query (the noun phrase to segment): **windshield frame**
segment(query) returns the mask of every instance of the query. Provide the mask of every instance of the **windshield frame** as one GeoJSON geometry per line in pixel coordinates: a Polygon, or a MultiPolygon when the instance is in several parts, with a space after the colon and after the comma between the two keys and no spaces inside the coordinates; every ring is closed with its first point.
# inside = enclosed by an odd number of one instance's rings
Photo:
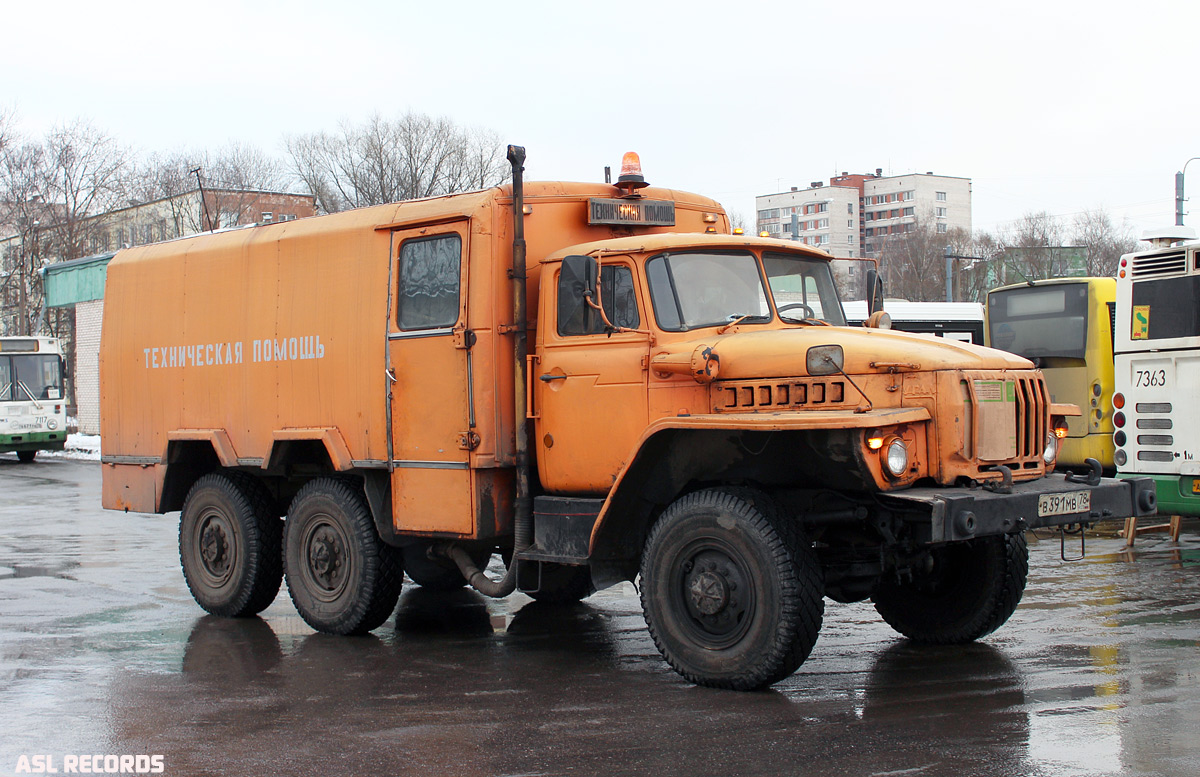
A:
{"type": "MultiPolygon", "coordinates": [[[[740,323],[769,323],[776,317],[759,255],[748,246],[733,249],[701,248],[678,251],[664,251],[645,259],[644,267],[653,315],[659,329],[666,332],[686,332],[705,328],[725,326],[740,319],[740,323]],[[671,260],[681,258],[749,258],[753,263],[762,310],[758,312],[746,310],[722,310],[722,316],[712,321],[710,316],[691,315],[685,309],[685,299],[680,293],[681,278],[671,265],[671,260]],[[669,317],[667,307],[668,303],[674,310],[669,317]]],[[[745,282],[749,278],[736,278],[736,272],[730,271],[731,279],[745,282]]],[[[710,283],[704,286],[705,291],[720,288],[710,283]]],[[[694,303],[687,297],[687,306],[694,303]]],[[[756,291],[747,286],[746,291],[756,291]]]]}
{"type": "MultiPolygon", "coordinates": [[[[731,324],[768,324],[774,321],[791,325],[825,324],[846,327],[844,309],[830,262],[826,259],[776,247],[746,246],[733,248],[701,248],[660,252],[646,258],[643,263],[652,314],[658,328],[665,332],[685,332],[706,328],[727,326],[731,324]],[[732,303],[717,321],[693,316],[690,320],[681,297],[676,272],[670,260],[688,257],[748,257],[754,261],[757,276],[759,303],[765,303],[765,308],[759,312],[731,309],[738,306],[732,303]],[[810,319],[780,314],[777,293],[766,270],[767,259],[794,262],[807,268],[823,268],[824,279],[820,273],[801,272],[800,277],[813,279],[817,287],[813,292],[821,307],[821,318],[810,319]]],[[[714,288],[713,283],[702,288],[714,288]]]]}
{"type": "MultiPolygon", "coordinates": [[[[846,326],[845,312],[830,261],[821,257],[770,248],[765,248],[761,253],[760,260],[772,298],[772,303],[776,314],[782,323],[800,323],[818,321],[835,326],[846,326]],[[781,306],[778,296],[779,291],[773,282],[773,277],[767,270],[767,262],[772,259],[784,260],[813,268],[824,268],[824,280],[816,274],[801,273],[802,278],[812,277],[816,285],[816,292],[821,308],[821,315],[815,319],[799,318],[782,313],[778,309],[797,303],[788,301],[781,306]],[[828,307],[837,314],[830,316],[828,307]]],[[[803,289],[800,293],[807,295],[807,291],[803,289]]],[[[809,307],[815,313],[816,309],[809,307]]]]}

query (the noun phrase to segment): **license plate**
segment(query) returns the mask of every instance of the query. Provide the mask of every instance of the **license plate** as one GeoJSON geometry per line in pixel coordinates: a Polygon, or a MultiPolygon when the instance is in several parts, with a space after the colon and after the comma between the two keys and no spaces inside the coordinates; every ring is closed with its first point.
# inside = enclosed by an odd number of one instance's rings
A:
{"type": "Polygon", "coordinates": [[[1038,503],[1038,517],[1065,515],[1090,511],[1090,491],[1081,491],[1040,495],[1038,503]]]}

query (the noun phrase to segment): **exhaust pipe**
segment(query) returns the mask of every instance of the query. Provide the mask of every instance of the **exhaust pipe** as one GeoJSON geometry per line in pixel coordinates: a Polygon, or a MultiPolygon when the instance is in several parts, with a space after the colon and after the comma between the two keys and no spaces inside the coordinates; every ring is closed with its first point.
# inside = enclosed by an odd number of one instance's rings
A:
{"type": "Polygon", "coordinates": [[[516,588],[517,555],[532,544],[532,501],[530,485],[530,461],[528,441],[526,393],[528,381],[527,368],[527,261],[523,222],[523,165],[525,158],[525,147],[509,145],[506,153],[512,169],[514,236],[511,268],[514,348],[514,456],[516,473],[514,513],[514,554],[502,580],[493,581],[474,564],[465,550],[455,545],[440,546],[436,552],[453,560],[472,588],[489,597],[500,598],[511,594],[516,588]]]}

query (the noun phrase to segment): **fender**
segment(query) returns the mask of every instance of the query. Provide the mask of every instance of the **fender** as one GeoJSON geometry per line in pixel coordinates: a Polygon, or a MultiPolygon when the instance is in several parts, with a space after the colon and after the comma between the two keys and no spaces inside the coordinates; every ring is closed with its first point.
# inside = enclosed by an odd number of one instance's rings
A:
{"type": "Polygon", "coordinates": [[[932,418],[924,407],[878,409],[863,413],[846,410],[811,411],[802,413],[727,413],[667,417],[650,424],[643,432],[616,478],[593,526],[589,542],[589,557],[597,587],[635,577],[641,548],[654,507],[672,501],[697,471],[688,466],[687,458],[694,454],[703,457],[704,440],[726,440],[729,432],[793,432],[868,428],[925,422],[932,418]],[[689,436],[689,446],[675,446],[682,435],[689,436]]]}

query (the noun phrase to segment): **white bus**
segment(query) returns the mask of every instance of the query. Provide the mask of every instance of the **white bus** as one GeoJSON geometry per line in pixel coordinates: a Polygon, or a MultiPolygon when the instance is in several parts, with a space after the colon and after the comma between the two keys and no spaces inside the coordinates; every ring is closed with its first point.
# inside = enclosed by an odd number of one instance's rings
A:
{"type": "Polygon", "coordinates": [[[67,439],[63,359],[58,340],[46,337],[0,337],[0,453],[15,452],[20,462],[32,462],[39,450],[63,450],[67,439]]]}
{"type": "Polygon", "coordinates": [[[1200,245],[1191,229],[1178,227],[1145,237],[1156,247],[1121,257],[1118,270],[1114,348],[1114,459],[1119,476],[1148,476],[1156,480],[1159,514],[1200,516],[1200,302],[1200,245]]]}
{"type": "MultiPolygon", "coordinates": [[[[898,299],[888,299],[883,306],[891,318],[893,330],[926,334],[980,345],[984,345],[984,309],[982,304],[971,302],[914,302],[898,299]]],[[[843,303],[847,322],[852,325],[860,324],[868,318],[867,305],[864,300],[852,300],[843,303]]]]}

